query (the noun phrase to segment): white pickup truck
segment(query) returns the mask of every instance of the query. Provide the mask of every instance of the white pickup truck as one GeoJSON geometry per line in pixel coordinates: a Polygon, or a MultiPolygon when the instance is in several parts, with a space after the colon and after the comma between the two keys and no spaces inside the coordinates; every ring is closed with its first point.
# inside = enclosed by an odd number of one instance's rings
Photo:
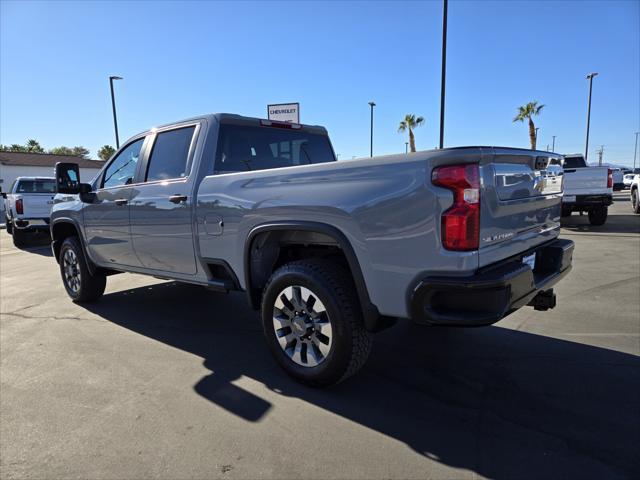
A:
{"type": "Polygon", "coordinates": [[[11,186],[8,192],[2,194],[5,204],[5,219],[7,232],[13,236],[13,243],[17,246],[23,246],[26,242],[27,233],[38,231],[49,232],[49,226],[51,209],[56,193],[56,185],[55,178],[43,177],[18,177],[11,186]]]}
{"type": "Polygon", "coordinates": [[[581,154],[565,155],[562,161],[563,167],[563,187],[564,193],[562,203],[562,217],[568,217],[575,211],[582,213],[587,211],[590,224],[596,226],[603,225],[606,221],[608,213],[608,206],[612,204],[613,179],[612,170],[607,167],[589,167],[581,154]]]}

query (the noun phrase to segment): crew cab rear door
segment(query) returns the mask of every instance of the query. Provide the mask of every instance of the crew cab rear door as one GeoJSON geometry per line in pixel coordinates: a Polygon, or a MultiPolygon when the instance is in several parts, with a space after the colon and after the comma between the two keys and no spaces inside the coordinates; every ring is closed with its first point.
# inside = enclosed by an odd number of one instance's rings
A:
{"type": "Polygon", "coordinates": [[[181,274],[195,274],[197,270],[193,232],[193,213],[192,209],[195,176],[195,168],[191,168],[201,127],[203,121],[197,121],[172,126],[160,129],[151,134],[149,152],[140,170],[138,179],[130,201],[131,236],[134,250],[143,267],[148,269],[181,274]]]}
{"type": "Polygon", "coordinates": [[[560,166],[561,158],[557,155],[527,150],[495,148],[487,156],[483,155],[481,206],[481,219],[479,261],[480,267],[526,252],[538,245],[558,236],[560,227],[560,214],[562,191],[562,170],[560,166]]]}

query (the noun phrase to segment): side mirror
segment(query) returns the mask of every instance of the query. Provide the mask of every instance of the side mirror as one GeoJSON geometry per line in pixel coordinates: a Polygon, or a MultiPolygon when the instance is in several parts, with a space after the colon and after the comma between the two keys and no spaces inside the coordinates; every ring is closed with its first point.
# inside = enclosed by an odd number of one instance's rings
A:
{"type": "Polygon", "coordinates": [[[78,164],[58,162],[55,167],[56,184],[58,193],[69,194],[80,194],[80,176],[78,164]]]}

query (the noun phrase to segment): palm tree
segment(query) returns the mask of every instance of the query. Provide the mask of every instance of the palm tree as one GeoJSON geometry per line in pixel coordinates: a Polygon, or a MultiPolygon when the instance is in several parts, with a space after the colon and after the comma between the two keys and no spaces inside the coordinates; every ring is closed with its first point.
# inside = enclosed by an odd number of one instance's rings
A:
{"type": "Polygon", "coordinates": [[[531,149],[535,150],[537,138],[536,137],[535,125],[532,119],[533,116],[539,115],[541,111],[545,105],[538,105],[537,101],[527,103],[526,105],[518,107],[518,114],[514,117],[513,122],[519,121],[523,123],[526,118],[528,120],[530,141],[531,145],[531,149]]]}
{"type": "Polygon", "coordinates": [[[422,125],[426,122],[423,117],[417,117],[413,114],[406,114],[404,120],[400,122],[398,132],[403,132],[408,130],[409,134],[410,152],[416,152],[415,141],[413,130],[417,127],[422,125]]]}

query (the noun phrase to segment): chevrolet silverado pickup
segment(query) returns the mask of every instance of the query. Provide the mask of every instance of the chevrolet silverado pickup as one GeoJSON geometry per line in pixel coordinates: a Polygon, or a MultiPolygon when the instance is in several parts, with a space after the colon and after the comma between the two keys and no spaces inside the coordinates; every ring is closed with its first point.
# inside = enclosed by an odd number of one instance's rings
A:
{"type": "Polygon", "coordinates": [[[501,147],[463,147],[338,162],[324,127],[270,121],[229,114],[213,114],[155,128],[128,139],[90,184],[81,183],[76,164],[57,164],[56,171],[58,191],[69,196],[53,206],[51,227],[52,247],[67,294],[76,302],[94,301],[103,294],[107,276],[120,272],[132,272],[201,285],[223,292],[243,290],[251,306],[260,311],[266,344],[281,367],[298,381],[315,386],[331,385],[353,374],[364,364],[372,345],[372,334],[403,317],[425,325],[476,326],[493,324],[526,304],[542,311],[556,306],[552,286],[571,270],[573,241],[560,239],[561,181],[547,171],[550,162],[561,158],[553,153],[501,147]]]}
{"type": "Polygon", "coordinates": [[[50,213],[56,191],[56,183],[54,177],[18,177],[10,187],[8,192],[1,193],[4,200],[6,231],[12,235],[14,245],[19,247],[25,245],[28,232],[44,231],[49,232],[50,213]]]}
{"type": "Polygon", "coordinates": [[[589,167],[580,153],[579,154],[565,155],[561,162],[563,167],[563,186],[564,194],[562,202],[562,217],[568,217],[575,211],[582,213],[587,212],[590,224],[596,226],[604,225],[608,215],[608,206],[612,204],[613,182],[613,171],[607,167],[589,167]]]}

